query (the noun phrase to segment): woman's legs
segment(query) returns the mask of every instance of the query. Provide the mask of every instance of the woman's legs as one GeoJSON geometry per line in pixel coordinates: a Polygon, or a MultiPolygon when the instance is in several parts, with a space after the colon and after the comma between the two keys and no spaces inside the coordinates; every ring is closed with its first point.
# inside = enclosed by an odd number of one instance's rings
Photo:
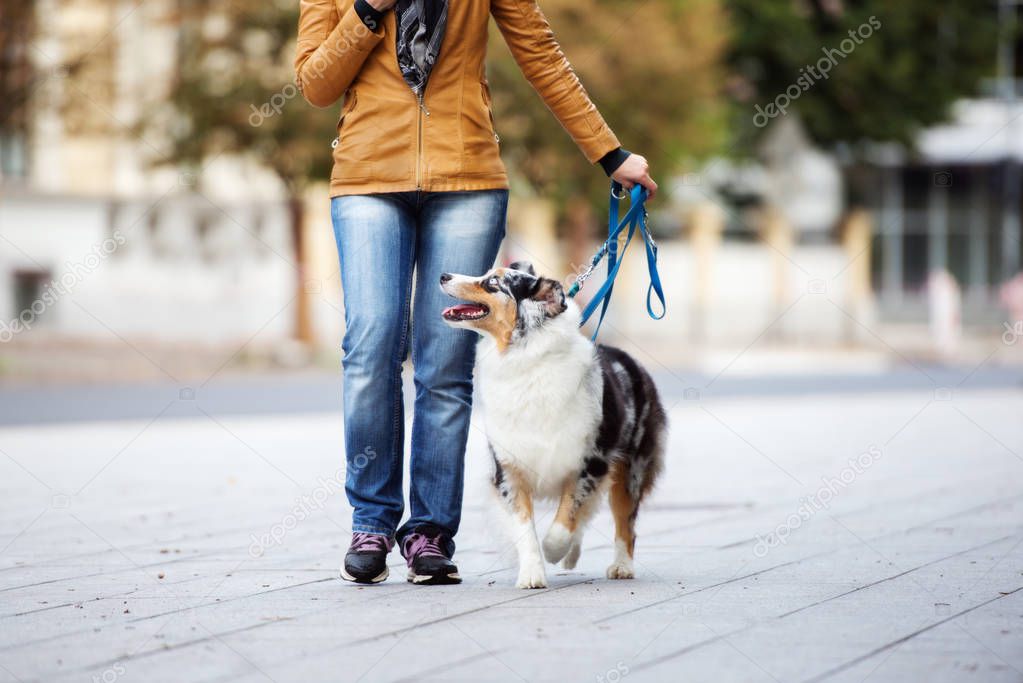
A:
{"type": "Polygon", "coordinates": [[[402,472],[403,468],[404,415],[401,388],[401,367],[407,353],[412,273],[416,255],[416,231],[415,206],[402,195],[365,195],[337,197],[332,200],[332,218],[340,258],[346,328],[343,342],[344,430],[347,463],[346,492],[353,511],[352,531],[393,536],[403,512],[402,472]]]}
{"type": "Polygon", "coordinates": [[[442,192],[422,195],[416,243],[417,272],[413,324],[413,358],[416,392],[411,451],[410,518],[399,532],[399,539],[412,529],[423,526],[436,526],[451,536],[457,532],[461,513],[465,452],[472,401],[472,372],[477,335],[473,331],[451,328],[441,319],[441,311],[455,302],[439,290],[439,277],[444,271],[479,275],[492,267],[504,234],[508,193],[504,189],[468,192],[442,192]]]}

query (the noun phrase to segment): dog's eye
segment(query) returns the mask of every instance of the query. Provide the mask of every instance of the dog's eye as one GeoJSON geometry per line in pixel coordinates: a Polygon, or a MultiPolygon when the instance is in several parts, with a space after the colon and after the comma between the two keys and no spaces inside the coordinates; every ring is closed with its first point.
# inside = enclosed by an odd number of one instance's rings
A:
{"type": "Polygon", "coordinates": [[[496,277],[490,277],[485,283],[485,287],[488,291],[493,292],[497,292],[499,289],[499,279],[496,277]]]}

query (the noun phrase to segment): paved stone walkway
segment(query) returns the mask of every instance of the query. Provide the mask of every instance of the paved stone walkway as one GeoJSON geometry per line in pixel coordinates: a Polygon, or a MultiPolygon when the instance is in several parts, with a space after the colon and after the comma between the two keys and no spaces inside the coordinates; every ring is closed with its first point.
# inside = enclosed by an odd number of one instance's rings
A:
{"type": "Polygon", "coordinates": [[[1023,392],[1006,388],[709,398],[667,396],[673,427],[667,475],[640,517],[636,580],[609,582],[602,575],[612,556],[610,519],[603,513],[590,530],[578,570],[550,572],[550,589],[520,592],[487,508],[485,451],[479,428],[472,433],[465,517],[457,558],[467,581],[458,587],[415,588],[405,583],[397,554],[388,583],[357,588],[334,578],[347,538],[348,509],[336,479],[340,456],[340,418],[322,414],[239,416],[206,412],[197,396],[200,417],[3,427],[0,439],[0,681],[623,681],[985,681],[1023,682],[1023,392]]]}

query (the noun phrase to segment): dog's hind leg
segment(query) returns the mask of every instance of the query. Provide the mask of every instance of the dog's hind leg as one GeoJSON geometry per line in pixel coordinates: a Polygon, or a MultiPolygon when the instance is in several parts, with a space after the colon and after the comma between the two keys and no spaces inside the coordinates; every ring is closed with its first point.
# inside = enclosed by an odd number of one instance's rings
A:
{"type": "Polygon", "coordinates": [[[634,577],[633,561],[635,545],[635,525],[640,499],[634,494],[635,488],[629,486],[630,464],[624,461],[614,463],[612,471],[612,481],[609,496],[609,500],[615,524],[615,559],[605,572],[609,579],[630,579],[634,577]]]}
{"type": "Polygon", "coordinates": [[[513,467],[501,464],[495,456],[495,470],[493,482],[501,508],[506,512],[511,532],[515,542],[519,565],[518,576],[516,584],[517,588],[543,588],[547,587],[545,570],[534,523],[532,493],[524,477],[513,467]]]}
{"type": "Polygon", "coordinates": [[[562,492],[555,518],[543,541],[544,554],[547,561],[553,564],[565,559],[565,569],[574,568],[580,554],[582,533],[586,523],[596,510],[597,493],[608,471],[608,465],[602,457],[594,455],[586,459],[584,468],[578,475],[566,479],[562,486],[562,492]]]}
{"type": "Polygon", "coordinates": [[[615,559],[607,570],[607,578],[618,579],[634,578],[633,566],[636,538],[636,521],[639,507],[643,499],[652,489],[663,467],[666,435],[666,417],[651,381],[648,376],[645,380],[648,395],[651,399],[642,422],[643,428],[638,432],[636,445],[629,458],[615,461],[612,466],[609,500],[615,522],[615,559]]]}

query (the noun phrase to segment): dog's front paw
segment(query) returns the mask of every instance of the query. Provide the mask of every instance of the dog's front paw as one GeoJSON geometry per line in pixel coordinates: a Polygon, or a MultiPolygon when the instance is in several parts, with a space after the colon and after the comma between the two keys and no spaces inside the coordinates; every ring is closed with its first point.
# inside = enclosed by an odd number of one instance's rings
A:
{"type": "Polygon", "coordinates": [[[516,587],[522,589],[547,588],[547,583],[544,568],[542,562],[537,559],[536,561],[526,562],[520,566],[516,587]]]}
{"type": "Polygon", "coordinates": [[[606,575],[608,579],[634,579],[634,572],[632,562],[624,559],[618,559],[607,568],[606,575]]]}
{"type": "Polygon", "coordinates": [[[571,548],[572,542],[572,535],[570,531],[560,523],[555,523],[549,529],[543,541],[543,550],[544,556],[549,563],[556,564],[564,558],[571,548]]]}

